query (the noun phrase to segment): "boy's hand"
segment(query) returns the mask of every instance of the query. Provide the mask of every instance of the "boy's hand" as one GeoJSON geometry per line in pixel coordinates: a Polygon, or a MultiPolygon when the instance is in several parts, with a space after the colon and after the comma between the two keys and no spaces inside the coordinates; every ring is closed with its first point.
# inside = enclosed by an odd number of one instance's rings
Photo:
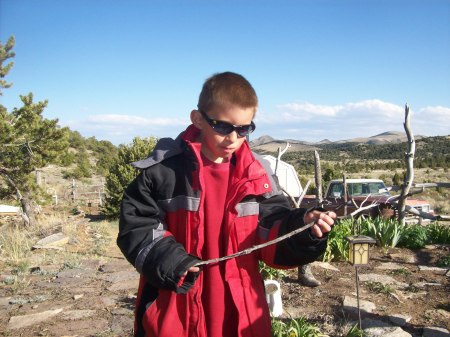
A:
{"type": "Polygon", "coordinates": [[[336,219],[336,214],[331,211],[325,212],[318,210],[313,210],[306,213],[304,219],[305,224],[313,222],[315,223],[311,228],[312,233],[315,237],[320,238],[322,237],[324,233],[331,231],[331,228],[334,224],[334,219],[336,219]]]}

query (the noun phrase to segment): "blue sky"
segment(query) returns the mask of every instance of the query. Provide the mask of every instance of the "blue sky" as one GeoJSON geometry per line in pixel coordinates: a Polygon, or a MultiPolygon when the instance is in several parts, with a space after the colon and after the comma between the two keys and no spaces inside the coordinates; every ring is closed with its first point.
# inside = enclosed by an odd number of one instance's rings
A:
{"type": "Polygon", "coordinates": [[[450,0],[378,0],[245,1],[199,0],[174,1],[96,0],[0,0],[0,39],[4,45],[11,34],[16,38],[14,67],[6,79],[15,85],[2,93],[1,103],[10,109],[21,106],[19,95],[33,92],[36,100],[48,100],[49,104],[44,113],[45,118],[58,118],[61,125],[79,131],[83,136],[109,140],[115,144],[128,143],[136,136],[174,137],[189,124],[189,112],[196,107],[199,92],[205,79],[215,72],[234,71],[243,74],[253,85],[258,93],[260,104],[255,121],[257,128],[252,139],[266,134],[276,138],[318,141],[323,139],[338,140],[370,136],[387,131],[403,131],[404,104],[408,103],[412,112],[411,124],[415,135],[450,135],[450,0]]]}

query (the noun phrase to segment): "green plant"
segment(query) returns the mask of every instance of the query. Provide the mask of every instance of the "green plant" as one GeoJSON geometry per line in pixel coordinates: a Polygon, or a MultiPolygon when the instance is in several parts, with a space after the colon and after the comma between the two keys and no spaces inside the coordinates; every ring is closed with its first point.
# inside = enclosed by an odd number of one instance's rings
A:
{"type": "Polygon", "coordinates": [[[271,279],[279,280],[287,275],[286,274],[283,270],[282,270],[274,268],[267,266],[264,262],[260,261],[259,262],[259,270],[264,280],[265,279],[271,279]]]}
{"type": "Polygon", "coordinates": [[[104,205],[102,206],[101,211],[104,215],[111,219],[115,219],[119,217],[120,211],[120,204],[122,200],[124,190],[139,173],[140,171],[130,165],[130,163],[147,158],[156,145],[157,139],[153,137],[147,138],[143,138],[135,137],[130,145],[119,145],[118,155],[110,165],[109,163],[109,171],[106,178],[106,186],[107,194],[104,205]]]}
{"type": "Polygon", "coordinates": [[[396,275],[402,275],[407,276],[411,275],[411,273],[408,269],[404,268],[399,268],[401,269],[396,269],[391,271],[391,274],[396,275]]]}
{"type": "Polygon", "coordinates": [[[387,285],[380,282],[368,282],[367,281],[366,286],[371,292],[378,293],[380,293],[388,295],[390,295],[394,293],[394,289],[387,285]]]}
{"type": "Polygon", "coordinates": [[[399,245],[400,246],[411,249],[419,249],[424,247],[428,242],[427,231],[426,227],[424,227],[419,224],[416,224],[406,227],[400,242],[399,245]]]}
{"type": "Polygon", "coordinates": [[[450,255],[446,255],[439,258],[439,259],[436,263],[437,266],[440,267],[450,267],[450,255]]]}
{"type": "Polygon", "coordinates": [[[450,244],[450,226],[436,222],[435,222],[430,224],[426,227],[427,231],[427,235],[429,243],[446,244],[450,244]]]}
{"type": "Polygon", "coordinates": [[[272,335],[275,337],[316,337],[327,336],[320,332],[319,328],[313,324],[307,321],[304,317],[296,318],[296,319],[292,318],[286,323],[276,319],[272,319],[272,335]]]}
{"type": "Polygon", "coordinates": [[[327,247],[323,257],[323,261],[327,262],[347,259],[348,255],[348,242],[344,238],[352,234],[353,220],[349,219],[338,221],[331,232],[329,232],[328,237],[327,247]]]}
{"type": "Polygon", "coordinates": [[[402,237],[404,232],[404,228],[394,219],[387,219],[380,217],[375,218],[366,220],[364,234],[365,234],[376,239],[379,246],[384,249],[396,247],[400,241],[402,237]]]}
{"type": "Polygon", "coordinates": [[[358,324],[354,324],[350,330],[349,330],[345,336],[346,337],[362,337],[364,336],[363,331],[360,330],[358,326],[358,324]]]}

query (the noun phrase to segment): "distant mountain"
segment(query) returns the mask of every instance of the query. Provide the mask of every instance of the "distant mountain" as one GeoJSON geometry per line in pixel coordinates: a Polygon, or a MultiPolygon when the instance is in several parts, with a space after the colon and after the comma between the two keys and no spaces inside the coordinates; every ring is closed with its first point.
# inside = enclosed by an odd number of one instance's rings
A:
{"type": "MultiPolygon", "coordinates": [[[[250,142],[252,148],[257,151],[272,152],[276,152],[279,147],[284,148],[287,142],[289,142],[291,146],[290,151],[311,151],[318,150],[320,145],[332,144],[355,143],[378,145],[385,144],[394,144],[406,142],[407,140],[406,134],[398,131],[390,131],[369,137],[362,137],[343,140],[333,142],[327,139],[322,140],[318,142],[309,142],[297,140],[277,140],[270,136],[266,135],[258,138],[250,142]]],[[[424,137],[419,135],[414,138],[419,139],[424,137]]]]}

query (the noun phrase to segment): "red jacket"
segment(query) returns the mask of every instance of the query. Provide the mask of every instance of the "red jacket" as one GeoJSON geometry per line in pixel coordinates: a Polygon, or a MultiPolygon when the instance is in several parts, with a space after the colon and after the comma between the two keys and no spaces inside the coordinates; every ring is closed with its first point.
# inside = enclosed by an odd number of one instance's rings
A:
{"type": "MultiPolygon", "coordinates": [[[[191,126],[175,140],[167,138],[160,140],[149,158],[133,164],[143,170],[124,192],[119,228],[118,244],[125,256],[142,275],[139,288],[136,309],[135,336],[182,337],[207,337],[201,300],[202,286],[202,273],[190,274],[185,278],[181,277],[184,272],[200,260],[204,236],[202,186],[203,182],[200,155],[200,144],[194,142],[199,130],[191,126]]],[[[257,160],[245,142],[232,158],[230,180],[225,208],[226,256],[280,236],[303,225],[304,210],[291,209],[285,196],[279,191],[267,165],[263,161],[257,160]]],[[[326,239],[314,239],[308,230],[279,243],[248,255],[225,261],[225,279],[239,316],[238,325],[240,333],[235,336],[250,337],[271,337],[271,321],[265,297],[263,282],[258,269],[258,260],[262,260],[270,266],[281,268],[291,268],[315,260],[326,248],[326,239]]]]}

